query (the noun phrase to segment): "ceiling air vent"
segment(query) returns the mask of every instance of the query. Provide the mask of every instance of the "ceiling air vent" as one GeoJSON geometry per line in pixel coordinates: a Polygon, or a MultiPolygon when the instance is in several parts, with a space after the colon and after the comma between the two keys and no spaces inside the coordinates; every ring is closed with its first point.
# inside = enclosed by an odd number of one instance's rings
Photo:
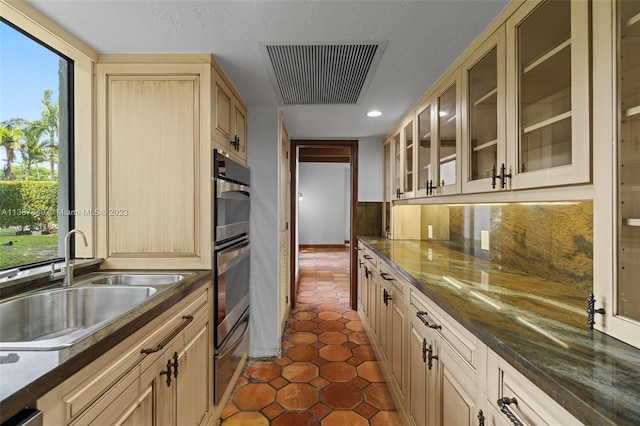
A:
{"type": "Polygon", "coordinates": [[[272,78],[281,104],[288,105],[332,104],[356,104],[365,90],[375,70],[387,43],[373,42],[372,43],[328,44],[265,44],[264,49],[271,66],[272,78]]]}

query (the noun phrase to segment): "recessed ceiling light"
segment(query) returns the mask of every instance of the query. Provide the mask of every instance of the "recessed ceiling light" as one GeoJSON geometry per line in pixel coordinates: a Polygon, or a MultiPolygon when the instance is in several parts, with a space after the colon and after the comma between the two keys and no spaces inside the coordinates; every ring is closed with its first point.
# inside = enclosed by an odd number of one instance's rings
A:
{"type": "Polygon", "coordinates": [[[382,113],[380,111],[376,110],[371,110],[373,111],[369,111],[367,114],[368,117],[378,117],[382,115],[382,113]]]}

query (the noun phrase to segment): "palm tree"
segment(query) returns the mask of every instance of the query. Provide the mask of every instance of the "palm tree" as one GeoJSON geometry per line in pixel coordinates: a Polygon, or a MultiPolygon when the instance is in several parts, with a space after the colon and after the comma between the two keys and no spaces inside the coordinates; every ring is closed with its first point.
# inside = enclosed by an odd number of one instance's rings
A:
{"type": "Polygon", "coordinates": [[[22,133],[15,120],[9,120],[0,124],[0,145],[5,149],[6,155],[6,163],[4,167],[4,180],[14,180],[11,167],[15,160],[15,151],[20,148],[20,140],[22,137],[22,133]]]}
{"type": "Polygon", "coordinates": [[[44,91],[42,103],[43,108],[40,121],[49,137],[46,147],[46,152],[47,158],[50,164],[50,180],[54,181],[54,163],[57,163],[58,145],[57,136],[59,128],[59,102],[52,103],[51,98],[54,91],[47,89],[44,91]]]}
{"type": "Polygon", "coordinates": [[[34,165],[47,159],[46,152],[46,142],[40,141],[42,135],[46,129],[39,120],[28,122],[26,122],[22,130],[23,135],[21,144],[20,145],[20,152],[22,157],[24,170],[24,180],[29,180],[31,168],[34,165]]]}

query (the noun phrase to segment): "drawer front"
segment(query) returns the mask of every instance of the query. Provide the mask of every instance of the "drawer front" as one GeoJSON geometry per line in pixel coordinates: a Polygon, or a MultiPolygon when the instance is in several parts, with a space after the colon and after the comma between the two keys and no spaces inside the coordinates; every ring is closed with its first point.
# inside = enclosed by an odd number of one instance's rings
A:
{"type": "MultiPolygon", "coordinates": [[[[411,288],[410,304],[415,308],[417,317],[424,323],[425,321],[433,327],[442,338],[466,363],[471,369],[476,370],[481,363],[479,360],[484,359],[480,352],[484,346],[476,337],[458,323],[441,309],[438,307],[418,290],[411,288]]],[[[425,323],[425,327],[429,326],[425,323]]]]}
{"type": "Polygon", "coordinates": [[[566,426],[582,424],[555,401],[504,360],[491,351],[487,359],[488,389],[487,395],[489,402],[509,425],[509,415],[513,415],[525,425],[562,425],[566,426]],[[504,410],[510,413],[501,412],[501,406],[505,406],[504,410]]]}
{"type": "Polygon", "coordinates": [[[383,262],[379,262],[379,269],[380,277],[387,282],[392,284],[393,288],[401,295],[404,295],[405,291],[405,286],[408,286],[409,284],[383,262]]]}

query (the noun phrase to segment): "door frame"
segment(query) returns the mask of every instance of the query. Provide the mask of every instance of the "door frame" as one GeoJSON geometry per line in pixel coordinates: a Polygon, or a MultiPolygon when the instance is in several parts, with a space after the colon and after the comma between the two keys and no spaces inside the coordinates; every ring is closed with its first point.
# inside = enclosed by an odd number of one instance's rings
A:
{"type": "Polygon", "coordinates": [[[297,291],[299,283],[299,271],[296,267],[299,256],[299,249],[296,239],[298,224],[297,194],[298,166],[299,148],[326,147],[346,147],[350,149],[350,215],[349,219],[350,225],[349,239],[350,275],[350,305],[352,310],[357,310],[357,277],[355,273],[357,261],[356,244],[357,233],[356,226],[358,190],[358,140],[328,140],[306,139],[291,139],[290,161],[291,183],[290,199],[291,219],[291,228],[290,239],[293,256],[290,261],[290,276],[292,277],[290,291],[290,303],[291,309],[295,309],[297,291]]]}

